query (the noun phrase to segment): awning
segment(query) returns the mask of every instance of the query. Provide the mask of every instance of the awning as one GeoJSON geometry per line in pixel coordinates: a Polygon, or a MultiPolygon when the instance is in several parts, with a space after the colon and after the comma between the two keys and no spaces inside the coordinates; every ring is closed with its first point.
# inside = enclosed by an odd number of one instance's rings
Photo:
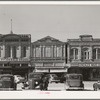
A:
{"type": "Polygon", "coordinates": [[[62,72],[60,73],[65,72],[67,72],[67,69],[56,69],[58,70],[54,69],[51,69],[50,72],[62,72]]]}
{"type": "Polygon", "coordinates": [[[49,72],[48,69],[40,69],[42,70],[39,69],[34,70],[37,72],[49,72]]]}

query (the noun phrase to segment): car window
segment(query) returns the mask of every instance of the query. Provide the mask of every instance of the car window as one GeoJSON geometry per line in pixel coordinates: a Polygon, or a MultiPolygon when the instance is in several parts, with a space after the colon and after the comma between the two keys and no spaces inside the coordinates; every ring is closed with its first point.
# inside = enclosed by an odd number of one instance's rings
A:
{"type": "Polygon", "coordinates": [[[0,78],[2,80],[11,80],[11,77],[4,76],[0,78]]]}
{"type": "Polygon", "coordinates": [[[28,77],[30,78],[41,78],[41,75],[39,74],[33,74],[28,77]]]}
{"type": "Polygon", "coordinates": [[[69,79],[80,79],[80,76],[75,75],[71,75],[70,77],[69,75],[69,79]]]}

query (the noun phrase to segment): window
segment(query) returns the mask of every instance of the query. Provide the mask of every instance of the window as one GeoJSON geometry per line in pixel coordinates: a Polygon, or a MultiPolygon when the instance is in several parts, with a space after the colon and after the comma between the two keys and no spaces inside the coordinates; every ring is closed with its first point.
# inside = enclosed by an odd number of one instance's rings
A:
{"type": "Polygon", "coordinates": [[[75,59],[78,59],[78,49],[75,49],[75,59]]]}
{"type": "Polygon", "coordinates": [[[93,59],[96,59],[96,49],[93,49],[93,59]]]}
{"type": "Polygon", "coordinates": [[[36,57],[41,57],[41,48],[40,47],[36,47],[36,57]]]}
{"type": "Polygon", "coordinates": [[[7,48],[7,57],[11,57],[11,47],[9,45],[7,48]]]}
{"type": "Polygon", "coordinates": [[[45,54],[46,57],[51,57],[51,50],[50,52],[51,48],[52,47],[47,47],[45,48],[45,52],[46,56],[45,54]]]}
{"type": "Polygon", "coordinates": [[[23,47],[23,57],[26,57],[26,47],[23,47]]]}
{"type": "Polygon", "coordinates": [[[98,59],[100,59],[100,48],[98,48],[98,59]]]}
{"type": "Polygon", "coordinates": [[[78,49],[76,48],[72,48],[74,49],[71,49],[70,56],[71,54],[71,59],[78,59],[78,49]]]}
{"type": "Polygon", "coordinates": [[[100,48],[96,48],[94,49],[93,50],[93,59],[100,59],[100,48]]]}
{"type": "Polygon", "coordinates": [[[0,58],[1,56],[1,46],[0,48],[0,58]]]}
{"type": "Polygon", "coordinates": [[[57,47],[57,57],[62,57],[62,48],[61,47],[57,47]]]}
{"type": "Polygon", "coordinates": [[[12,54],[14,59],[15,57],[16,59],[16,46],[13,46],[12,50],[13,50],[12,54]]]}
{"type": "Polygon", "coordinates": [[[90,53],[88,48],[84,48],[83,51],[83,59],[87,60],[88,58],[89,60],[89,53],[90,53]]]}

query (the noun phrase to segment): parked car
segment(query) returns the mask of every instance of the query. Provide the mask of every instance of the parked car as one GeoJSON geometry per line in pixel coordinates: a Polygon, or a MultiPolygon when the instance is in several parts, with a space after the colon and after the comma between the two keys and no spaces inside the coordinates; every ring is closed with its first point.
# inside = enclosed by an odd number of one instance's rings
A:
{"type": "Polygon", "coordinates": [[[95,83],[94,82],[93,87],[94,91],[96,91],[100,90],[100,81],[99,81],[95,83]]]}
{"type": "Polygon", "coordinates": [[[3,74],[1,75],[0,76],[0,90],[3,91],[9,91],[16,90],[16,85],[17,85],[14,80],[14,76],[10,74],[3,74]]]}
{"type": "Polygon", "coordinates": [[[60,82],[60,78],[55,74],[48,74],[46,75],[49,79],[49,82],[52,83],[53,82],[57,83],[60,82]]]}
{"type": "Polygon", "coordinates": [[[28,78],[28,86],[29,84],[28,89],[40,89],[41,87],[42,79],[44,76],[44,74],[43,73],[35,72],[31,72],[33,73],[29,73],[28,78]]]}
{"type": "Polygon", "coordinates": [[[20,75],[14,75],[15,81],[16,83],[20,83],[24,81],[25,78],[20,75]]]}
{"type": "Polygon", "coordinates": [[[64,73],[60,78],[60,82],[63,83],[65,82],[67,73],[64,73]]]}
{"type": "Polygon", "coordinates": [[[83,78],[82,74],[68,74],[66,75],[65,88],[67,90],[83,90],[84,89],[83,78]]]}

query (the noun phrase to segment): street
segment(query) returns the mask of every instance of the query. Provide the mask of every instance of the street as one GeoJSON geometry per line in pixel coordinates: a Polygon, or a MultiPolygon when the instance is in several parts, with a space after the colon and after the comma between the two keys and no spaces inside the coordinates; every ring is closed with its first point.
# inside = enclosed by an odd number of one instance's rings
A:
{"type": "MultiPolygon", "coordinates": [[[[64,83],[49,83],[48,90],[49,91],[66,91],[64,87],[64,83]]],[[[93,83],[95,83],[95,81],[85,81],[83,82],[84,84],[84,91],[93,91],[93,83]]],[[[17,90],[19,91],[23,90],[21,89],[22,83],[21,83],[17,85],[17,90]]],[[[36,91],[37,91],[37,90],[36,89],[36,91]]]]}

